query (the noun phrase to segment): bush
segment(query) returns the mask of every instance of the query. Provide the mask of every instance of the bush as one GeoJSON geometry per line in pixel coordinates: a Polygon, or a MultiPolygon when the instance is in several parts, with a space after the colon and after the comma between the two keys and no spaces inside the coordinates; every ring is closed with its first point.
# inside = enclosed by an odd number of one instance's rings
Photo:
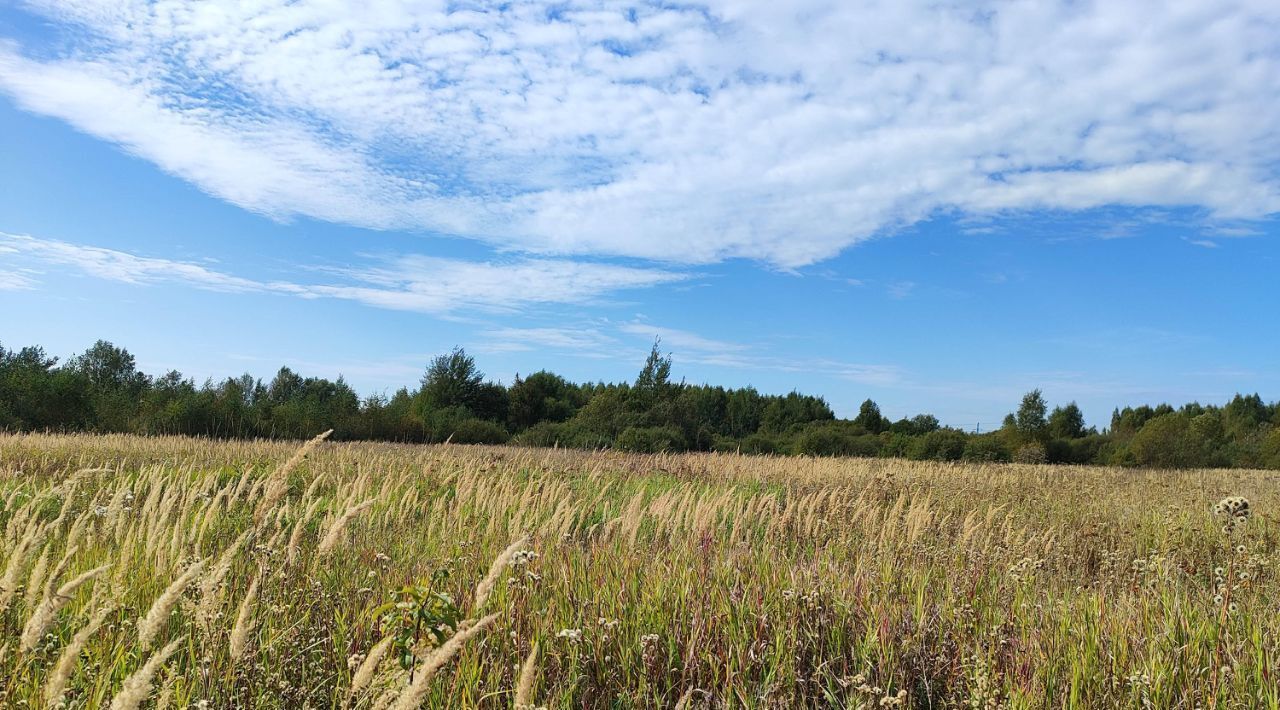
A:
{"type": "Polygon", "coordinates": [[[1194,426],[1191,419],[1178,413],[1168,413],[1156,417],[1147,422],[1134,436],[1128,446],[1135,462],[1140,465],[1167,468],[1185,468],[1211,464],[1212,443],[1199,428],[1194,426]]]}
{"type": "Polygon", "coordinates": [[[452,434],[450,441],[460,444],[502,444],[508,441],[509,435],[505,428],[497,423],[473,418],[460,420],[454,423],[452,434]]]}
{"type": "Polygon", "coordinates": [[[680,433],[672,427],[629,427],[621,432],[614,443],[616,448],[626,451],[641,453],[657,453],[671,451],[680,451],[684,449],[684,441],[680,433]]]}
{"type": "Polygon", "coordinates": [[[779,452],[779,444],[774,438],[762,433],[754,433],[741,440],[741,452],[745,454],[775,454],[779,452]]]}
{"type": "Polygon", "coordinates": [[[567,428],[564,424],[551,422],[541,422],[527,429],[512,439],[513,443],[526,446],[540,447],[569,446],[565,430],[567,428]]]}
{"type": "Polygon", "coordinates": [[[1010,453],[997,435],[972,436],[965,446],[962,455],[962,460],[976,462],[1008,462],[1011,458],[1010,453]]]}
{"type": "Polygon", "coordinates": [[[917,460],[952,461],[960,460],[966,447],[967,437],[963,432],[953,429],[939,429],[916,439],[911,448],[910,458],[917,460]]]}
{"type": "Polygon", "coordinates": [[[1261,447],[1262,463],[1265,467],[1280,469],[1280,426],[1275,426],[1269,431],[1265,437],[1261,447]]]}
{"type": "Polygon", "coordinates": [[[862,433],[861,427],[855,428],[836,423],[825,423],[810,427],[798,435],[792,446],[793,453],[815,456],[876,456],[880,447],[879,437],[862,433]]]}
{"type": "Polygon", "coordinates": [[[1044,464],[1049,460],[1045,446],[1039,443],[1033,442],[1021,446],[1013,453],[1013,461],[1022,464],[1044,464]]]}

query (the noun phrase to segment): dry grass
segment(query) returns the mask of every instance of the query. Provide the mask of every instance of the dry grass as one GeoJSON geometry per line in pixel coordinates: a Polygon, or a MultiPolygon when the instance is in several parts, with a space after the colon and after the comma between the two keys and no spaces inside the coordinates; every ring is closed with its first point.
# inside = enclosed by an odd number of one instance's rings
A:
{"type": "Polygon", "coordinates": [[[1280,707],[1280,590],[1276,585],[1280,475],[1262,471],[1154,471],[1002,465],[946,465],[904,461],[783,459],[719,455],[641,456],[507,448],[311,443],[304,459],[297,444],[76,436],[0,436],[0,621],[9,644],[0,657],[0,705],[36,707],[61,697],[68,707],[147,706],[161,693],[173,708],[207,701],[209,707],[512,707],[610,707],[1280,707]],[[417,647],[412,685],[371,610],[444,568],[450,573],[439,585],[469,616],[452,640],[417,647]],[[1239,503],[1214,511],[1215,503],[1234,494],[1249,500],[1247,523],[1240,524],[1239,503]]]}

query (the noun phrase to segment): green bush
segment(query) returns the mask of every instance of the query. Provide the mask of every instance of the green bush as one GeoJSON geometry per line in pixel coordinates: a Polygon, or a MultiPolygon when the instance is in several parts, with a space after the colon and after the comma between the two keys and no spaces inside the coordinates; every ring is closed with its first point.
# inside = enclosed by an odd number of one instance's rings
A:
{"type": "Polygon", "coordinates": [[[1011,458],[1010,453],[998,436],[993,434],[984,435],[971,437],[965,446],[962,455],[962,460],[976,462],[1008,462],[1011,458]]]}
{"type": "Polygon", "coordinates": [[[685,448],[683,439],[680,433],[672,427],[629,427],[620,433],[614,443],[616,448],[625,451],[641,453],[656,453],[672,451],[681,451],[685,448]]]}
{"type": "Polygon", "coordinates": [[[1015,450],[1013,454],[1013,461],[1017,463],[1026,464],[1045,464],[1048,460],[1048,454],[1045,446],[1037,442],[1033,442],[1022,445],[1015,450]]]}
{"type": "Polygon", "coordinates": [[[509,435],[505,428],[494,422],[471,418],[455,421],[450,442],[462,444],[502,444],[508,441],[509,435]]]}
{"type": "Polygon", "coordinates": [[[868,434],[860,427],[851,426],[846,423],[834,422],[812,425],[798,434],[791,447],[793,453],[815,456],[875,456],[881,447],[879,437],[868,434]]]}
{"type": "Polygon", "coordinates": [[[910,448],[910,458],[917,460],[952,461],[960,460],[966,447],[967,437],[963,432],[953,429],[939,429],[917,438],[910,448]]]}
{"type": "Polygon", "coordinates": [[[552,422],[542,422],[527,429],[513,438],[512,442],[520,445],[540,447],[565,446],[569,445],[566,434],[566,424],[552,422]]]}

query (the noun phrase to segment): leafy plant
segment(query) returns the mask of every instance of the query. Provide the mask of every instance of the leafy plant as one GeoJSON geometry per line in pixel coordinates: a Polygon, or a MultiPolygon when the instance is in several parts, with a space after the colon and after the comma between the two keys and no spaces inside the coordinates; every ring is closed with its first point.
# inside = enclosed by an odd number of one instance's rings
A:
{"type": "Polygon", "coordinates": [[[409,671],[411,682],[416,658],[415,650],[427,635],[436,645],[441,644],[455,633],[462,614],[450,595],[438,590],[449,576],[448,570],[442,569],[434,572],[429,584],[406,585],[393,593],[394,599],[374,609],[370,613],[379,618],[383,631],[393,637],[391,650],[404,670],[409,671]]]}

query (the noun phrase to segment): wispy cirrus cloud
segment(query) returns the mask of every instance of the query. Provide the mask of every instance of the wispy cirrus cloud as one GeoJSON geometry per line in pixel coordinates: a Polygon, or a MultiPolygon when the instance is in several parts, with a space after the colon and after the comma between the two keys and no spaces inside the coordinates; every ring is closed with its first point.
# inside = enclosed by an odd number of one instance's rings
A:
{"type": "MultiPolygon", "coordinates": [[[[92,277],[134,285],[178,284],[209,291],[272,293],[311,299],[330,298],[357,302],[372,307],[437,314],[449,314],[466,311],[513,312],[532,306],[562,304],[590,304],[618,291],[670,284],[690,277],[684,272],[557,259],[517,259],[479,262],[411,255],[386,258],[360,268],[324,271],[343,278],[340,282],[315,282],[249,279],[185,261],[141,256],[123,251],[0,232],[0,247],[5,250],[7,260],[65,267],[92,277]]],[[[17,285],[30,285],[14,279],[17,285]]]]}
{"type": "Polygon", "coordinates": [[[1106,205],[1201,207],[1218,218],[1257,219],[1280,211],[1280,137],[1262,117],[1280,115],[1280,9],[1269,1],[937,4],[926,0],[663,3],[521,1],[496,5],[298,3],[284,0],[243,3],[124,0],[29,0],[25,7],[64,34],[56,45],[0,44],[0,89],[27,110],[62,119],[234,204],[283,220],[299,215],[361,226],[436,231],[530,253],[621,256],[698,264],[739,256],[792,268],[830,257],[851,244],[941,211],[975,214],[1044,209],[1077,210],[1106,205]]]}
{"type": "Polygon", "coordinates": [[[661,338],[660,348],[664,353],[674,349],[673,357],[681,365],[699,365],[751,372],[769,372],[815,374],[873,386],[888,386],[903,382],[908,375],[900,366],[885,364],[868,364],[779,353],[773,348],[709,338],[690,331],[644,322],[617,323],[603,320],[597,322],[564,326],[523,328],[519,327],[494,328],[480,333],[483,339],[477,349],[482,352],[513,352],[541,350],[592,358],[609,358],[638,363],[656,335],[661,338]]]}
{"type": "Polygon", "coordinates": [[[659,338],[663,350],[672,348],[699,353],[732,353],[745,351],[749,349],[747,345],[704,337],[691,331],[664,327],[643,322],[633,322],[620,325],[616,328],[622,333],[643,338],[659,338]]]}
{"type": "Polygon", "coordinates": [[[34,289],[37,283],[30,275],[17,271],[0,269],[0,291],[9,291],[30,290],[34,289]]]}

